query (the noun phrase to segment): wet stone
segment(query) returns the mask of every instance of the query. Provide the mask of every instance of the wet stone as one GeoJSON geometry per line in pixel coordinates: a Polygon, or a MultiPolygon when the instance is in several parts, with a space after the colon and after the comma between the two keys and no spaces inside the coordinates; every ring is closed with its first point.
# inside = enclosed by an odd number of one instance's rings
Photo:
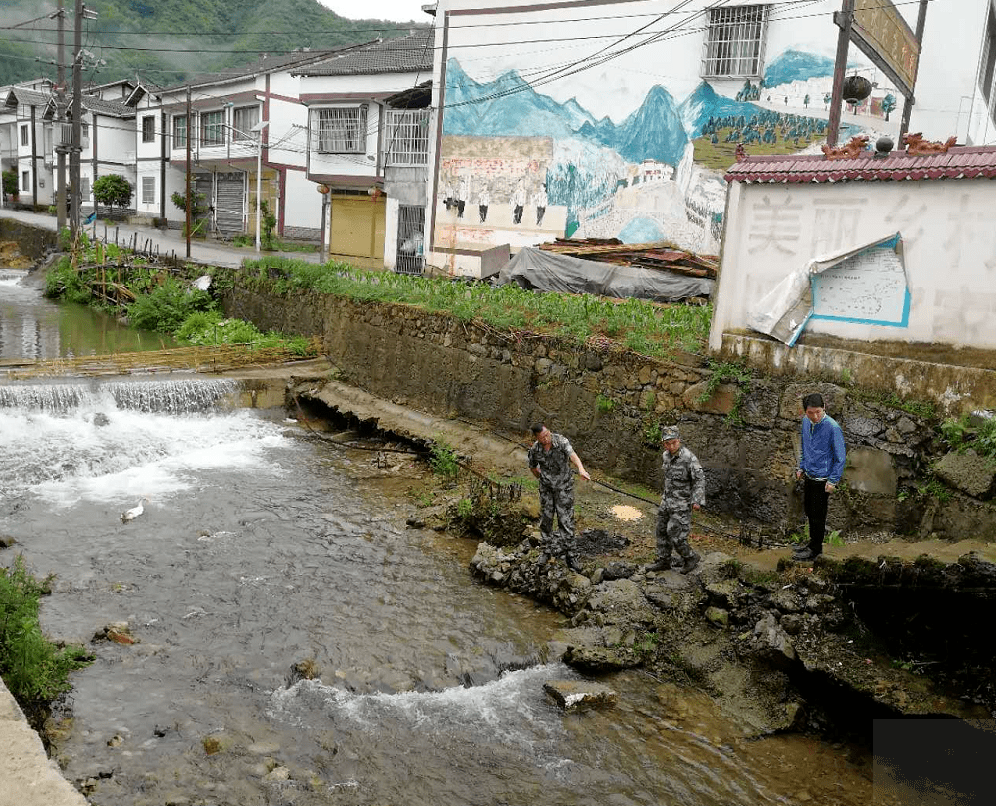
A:
{"type": "Polygon", "coordinates": [[[726,610],[712,606],[705,610],[705,618],[712,624],[717,627],[724,627],[728,626],[729,620],[729,614],[726,610]]]}
{"type": "Polygon", "coordinates": [[[0,549],[9,548],[18,542],[13,536],[8,535],[4,534],[0,534],[0,549]]]}
{"type": "Polygon", "coordinates": [[[802,610],[802,604],[797,594],[790,590],[779,590],[770,598],[773,605],[783,612],[788,613],[795,613],[802,610]]]}
{"type": "Polygon", "coordinates": [[[593,707],[614,705],[619,697],[615,691],[601,684],[584,681],[568,680],[554,680],[544,683],[544,689],[563,710],[574,710],[593,707]]]}

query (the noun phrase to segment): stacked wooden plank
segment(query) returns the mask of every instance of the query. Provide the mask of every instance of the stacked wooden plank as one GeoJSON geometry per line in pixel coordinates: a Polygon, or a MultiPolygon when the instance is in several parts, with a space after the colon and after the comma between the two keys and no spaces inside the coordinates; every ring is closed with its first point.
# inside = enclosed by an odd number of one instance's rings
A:
{"type": "Polygon", "coordinates": [[[670,271],[690,276],[716,279],[719,265],[718,256],[696,254],[679,248],[667,242],[636,244],[626,244],[615,238],[601,238],[573,239],[557,238],[554,242],[541,244],[539,249],[587,260],[670,271]]]}

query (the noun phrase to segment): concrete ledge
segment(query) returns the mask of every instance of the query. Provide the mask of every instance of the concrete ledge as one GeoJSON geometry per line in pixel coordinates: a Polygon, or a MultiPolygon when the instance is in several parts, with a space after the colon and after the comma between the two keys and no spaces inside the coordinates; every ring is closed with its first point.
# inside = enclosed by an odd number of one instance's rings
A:
{"type": "Polygon", "coordinates": [[[790,347],[772,339],[738,333],[723,333],[721,353],[724,358],[742,359],[777,376],[799,376],[808,379],[823,378],[845,386],[853,385],[898,395],[902,398],[934,402],[946,415],[956,415],[981,409],[996,409],[996,371],[980,368],[859,352],[834,347],[797,345],[790,347]]]}
{"type": "Polygon", "coordinates": [[[57,765],[47,755],[38,734],[30,728],[21,710],[5,685],[0,680],[0,779],[0,806],[87,806],[87,801],[62,775],[57,765]]]}

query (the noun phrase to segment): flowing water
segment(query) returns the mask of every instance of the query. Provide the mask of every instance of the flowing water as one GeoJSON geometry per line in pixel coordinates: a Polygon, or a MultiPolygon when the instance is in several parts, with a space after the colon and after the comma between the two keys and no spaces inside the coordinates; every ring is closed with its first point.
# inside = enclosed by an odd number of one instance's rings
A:
{"type": "Polygon", "coordinates": [[[162,349],[178,346],[174,340],[161,334],[127,328],[112,317],[83,305],[53,302],[43,297],[36,283],[27,270],[11,269],[0,266],[0,358],[55,359],[62,357],[92,355],[162,349]]]}
{"type": "Polygon", "coordinates": [[[577,675],[547,657],[546,648],[564,619],[524,599],[475,584],[466,569],[474,545],[433,532],[405,529],[407,468],[395,473],[373,469],[370,454],[309,441],[283,413],[225,408],[232,382],[140,379],[128,381],[0,384],[0,532],[12,535],[32,572],[58,575],[42,611],[43,628],[54,638],[87,643],[108,624],[126,621],[138,643],[96,642],[96,663],[73,675],[72,720],[55,751],[68,779],[84,783],[94,804],[129,806],[144,804],[490,804],[667,804],[715,806],[793,803],[806,799],[857,806],[870,801],[866,775],[831,747],[794,736],[747,743],[694,691],[678,705],[662,703],[656,680],[636,671],[606,680],[621,694],[616,708],[564,715],[542,690],[544,681],[577,675]],[[315,679],[299,679],[290,668],[306,660],[315,679]],[[124,523],[120,514],[144,500],[142,515],[124,523]]]}

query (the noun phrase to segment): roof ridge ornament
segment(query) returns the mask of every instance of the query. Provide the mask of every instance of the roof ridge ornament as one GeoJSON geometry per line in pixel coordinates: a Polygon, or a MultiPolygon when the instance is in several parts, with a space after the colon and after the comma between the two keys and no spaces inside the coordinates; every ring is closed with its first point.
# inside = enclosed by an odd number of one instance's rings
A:
{"type": "Polygon", "coordinates": [[[922,133],[908,133],[903,135],[902,143],[906,148],[906,154],[909,156],[926,156],[938,154],[947,153],[949,149],[957,144],[957,136],[951,136],[944,142],[924,140],[922,133]]]}
{"type": "Polygon", "coordinates": [[[830,160],[839,159],[857,159],[863,156],[868,146],[869,137],[866,135],[859,135],[852,138],[845,146],[833,147],[827,144],[822,144],[821,149],[826,159],[830,160]]]}

